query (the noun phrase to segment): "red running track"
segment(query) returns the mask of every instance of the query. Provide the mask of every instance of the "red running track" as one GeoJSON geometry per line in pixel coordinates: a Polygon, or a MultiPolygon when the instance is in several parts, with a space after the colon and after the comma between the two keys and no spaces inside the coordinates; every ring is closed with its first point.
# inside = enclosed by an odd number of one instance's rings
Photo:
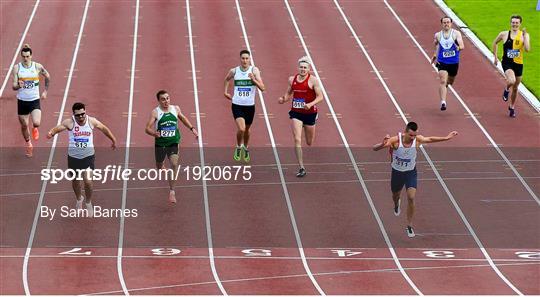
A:
{"type": "MultiPolygon", "coordinates": [[[[383,135],[400,131],[404,124],[395,107],[332,1],[291,1],[292,11],[355,159],[367,189],[362,188],[327,104],[321,104],[315,146],[305,150],[309,176],[298,181],[287,112],[289,107],[275,103],[286,88],[286,77],[296,71],[296,60],[305,53],[283,1],[240,2],[244,19],[239,19],[234,1],[193,1],[190,6],[198,90],[193,89],[188,26],[184,1],[140,1],[135,70],[131,73],[136,1],[99,2],[91,2],[63,116],[69,115],[72,102],[80,100],[88,104],[88,111],[113,129],[122,148],[111,153],[106,137],[98,136],[97,166],[124,164],[129,116],[131,123],[129,167],[136,169],[153,167],[152,139],[143,132],[150,110],[156,106],[155,91],[165,88],[195,126],[197,122],[195,103],[198,98],[205,165],[222,166],[231,165],[234,129],[229,102],[221,95],[224,73],[238,63],[238,51],[246,47],[240,22],[244,22],[254,58],[268,88],[262,101],[257,101],[252,141],[252,181],[210,181],[206,184],[183,177],[177,186],[178,205],[168,205],[165,182],[128,181],[125,197],[121,181],[96,185],[95,204],[107,208],[120,208],[124,198],[128,209],[139,209],[139,218],[126,218],[122,229],[119,219],[38,219],[28,265],[28,284],[32,294],[123,294],[125,289],[134,294],[318,294],[317,285],[325,294],[414,294],[412,283],[424,294],[514,294],[486,260],[431,167],[422,157],[419,163],[417,237],[411,241],[404,233],[404,218],[394,218],[388,190],[387,155],[371,153],[369,147],[383,135]],[[385,230],[404,270],[399,271],[380,230],[385,230]],[[282,185],[270,137],[274,138],[287,185],[282,185]],[[130,94],[133,100],[132,113],[128,115],[130,94]],[[133,93],[129,93],[132,73],[134,77],[133,93]],[[375,212],[381,217],[382,227],[377,224],[375,212]],[[267,115],[272,132],[264,122],[267,115]],[[366,194],[374,201],[371,209],[366,194]]],[[[451,94],[447,112],[438,112],[436,74],[383,2],[339,2],[401,110],[420,124],[423,134],[446,134],[452,128],[461,132],[453,142],[426,148],[428,154],[463,214],[504,277],[524,294],[538,294],[538,211],[536,203],[489,142],[451,94]]],[[[2,294],[23,294],[22,273],[24,254],[42,187],[37,168],[46,167],[52,142],[41,139],[34,159],[23,157],[18,129],[7,133],[7,127],[17,127],[15,94],[7,87],[1,99],[2,154],[0,167],[2,223],[1,262],[2,294]]],[[[499,96],[501,78],[468,40],[455,88],[537,195],[538,144],[523,141],[538,128],[537,116],[528,105],[519,102],[517,119],[508,119],[499,96]]],[[[71,3],[42,1],[27,37],[35,52],[34,58],[45,65],[54,77],[48,100],[43,103],[43,132],[57,122],[85,1],[71,3]]],[[[394,0],[389,3],[429,54],[432,33],[437,31],[441,13],[431,1],[419,1],[409,5],[394,0]],[[415,19],[419,11],[434,18],[415,19]]],[[[4,77],[34,2],[2,2],[2,8],[26,16],[14,19],[2,18],[2,45],[2,64],[4,77]]],[[[69,183],[46,184],[42,204],[54,208],[74,203],[69,183]]],[[[199,145],[186,128],[182,130],[181,164],[200,166],[199,145]]],[[[60,135],[51,166],[65,169],[66,135],[60,135]]]]}

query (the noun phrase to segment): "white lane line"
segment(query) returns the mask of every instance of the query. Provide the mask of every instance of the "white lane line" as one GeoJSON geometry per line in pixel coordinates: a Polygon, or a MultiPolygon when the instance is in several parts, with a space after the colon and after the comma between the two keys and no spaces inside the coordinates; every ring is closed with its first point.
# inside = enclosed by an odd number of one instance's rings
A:
{"type": "MultiPolygon", "coordinates": [[[[429,164],[448,197],[477,244],[479,248],[492,268],[503,281],[515,292],[520,295],[522,295],[520,291],[512,284],[508,280],[497,267],[486,250],[470,224],[444,181],[423,146],[419,146],[426,160],[429,164]]],[[[340,12],[344,21],[353,35],[355,40],[362,50],[366,58],[369,62],[373,70],[379,79],[379,80],[404,122],[407,124],[408,120],[397,101],[390,90],[370,56],[366,50],[342,9],[337,0],[333,1],[340,12]]]]}
{"type": "MultiPolygon", "coordinates": [[[[24,291],[26,295],[30,295],[30,289],[28,283],[28,268],[29,258],[33,243],[40,214],[40,209],[43,203],[45,192],[47,185],[47,181],[43,181],[35,213],[31,230],[28,241],[23,263],[22,275],[24,291]]],[[[87,0],[83,14],[75,48],[74,51],[72,60],[62,101],[57,124],[58,126],[62,121],[62,116],[65,108],[76,63],[79,49],[87,16],[90,0],[87,0]]],[[[52,145],[47,164],[47,169],[50,169],[53,159],[56,147],[58,136],[56,135],[53,140],[52,145]]]]}
{"type": "MultiPolygon", "coordinates": [[[[186,0],[186,12],[188,29],[190,52],[191,69],[193,86],[193,90],[195,103],[197,123],[197,130],[199,133],[198,142],[201,167],[204,168],[205,162],[202,125],[201,122],[199,102],[197,78],[194,49],[192,29],[190,7],[190,1],[186,0]]],[[[224,287],[223,286],[217,271],[214,259],[213,241],[212,238],[210,213],[210,209],[208,197],[208,193],[206,180],[202,178],[205,213],[205,218],[208,248],[211,270],[216,283],[223,295],[228,295],[224,287]]]]}
{"type": "MultiPolygon", "coordinates": [[[[325,293],[316,280],[307,262],[299,230],[298,229],[295,216],[286,182],[278,153],[277,148],[265,103],[262,92],[258,90],[259,99],[263,112],[266,125],[270,139],[272,148],[279,174],[283,192],[286,202],[289,215],[293,229],[299,253],[301,257],[302,263],[307,274],[312,283],[320,295],[326,295],[325,293]]],[[[255,62],[253,56],[244,22],[242,13],[240,7],[239,1],[235,0],[238,14],[246,47],[251,53],[252,63],[255,67],[255,62]]]]}
{"type": "MultiPolygon", "coordinates": [[[[363,178],[359,168],[350,148],[350,146],[345,136],[335,112],[332,104],[323,84],[322,80],[320,80],[321,88],[325,98],[326,103],[331,113],[345,148],[348,154],[364,193],[382,234],[394,261],[400,272],[404,278],[415,292],[420,295],[424,295],[422,293],[414,283],[403,268],[386,231],[383,223],[374,204],[364,179],[363,178]]],[[[296,21],[296,19],[287,0],[284,0],[292,21],[305,52],[311,61],[313,70],[317,78],[320,78],[315,63],[310,54],[301,32],[296,21]]]]}
{"type": "Polygon", "coordinates": [[[36,0],[33,9],[20,40],[19,44],[16,50],[11,63],[8,69],[4,80],[0,89],[0,97],[2,97],[4,91],[8,81],[9,81],[11,77],[11,73],[23,44],[32,22],[38,7],[40,3],[40,0],[36,0]]]}
{"type": "MultiPolygon", "coordinates": [[[[124,167],[129,168],[130,151],[131,143],[131,134],[132,116],[135,81],[137,50],[139,19],[139,12],[140,8],[139,4],[139,0],[136,0],[134,23],[134,31],[132,49],[132,57],[130,75],[130,85],[127,123],[126,140],[124,167]]],[[[118,240],[117,263],[117,272],[124,295],[129,295],[129,291],[126,284],[123,274],[122,260],[123,250],[124,233],[125,219],[122,215],[120,219],[118,240]]],[[[123,181],[121,207],[123,213],[125,209],[127,201],[127,188],[128,180],[124,179],[123,181]]]]}
{"type": "MultiPolygon", "coordinates": [[[[540,200],[534,191],[530,187],[507,157],[502,151],[491,136],[483,126],[454,88],[450,84],[449,88],[461,104],[466,111],[483,133],[501,157],[511,169],[516,176],[517,176],[521,183],[537,203],[540,207],[540,200]]],[[[394,16],[401,26],[407,33],[411,39],[422,53],[425,58],[430,62],[430,58],[397,14],[389,4],[386,0],[384,2],[390,11],[394,16]]],[[[433,69],[438,69],[433,65],[431,65],[433,69]]]]}
{"type": "MultiPolygon", "coordinates": [[[[393,268],[383,269],[356,270],[316,273],[317,276],[331,276],[336,275],[364,273],[397,272],[397,269],[393,268]]],[[[406,270],[429,270],[444,269],[467,268],[480,268],[490,266],[486,264],[472,264],[470,265],[446,266],[427,266],[406,268],[406,270]]],[[[280,279],[304,277],[307,276],[304,274],[295,274],[291,275],[286,275],[250,278],[223,280],[228,283],[252,281],[276,279],[280,279]]],[[[133,291],[140,291],[160,289],[193,286],[212,284],[214,282],[199,282],[195,283],[179,284],[139,288],[130,290],[133,291]]],[[[90,293],[85,295],[111,295],[117,293],[121,293],[121,291],[107,291],[105,292],[90,293]]],[[[504,266],[513,266],[536,265],[540,263],[514,263],[500,264],[504,266]]]]}

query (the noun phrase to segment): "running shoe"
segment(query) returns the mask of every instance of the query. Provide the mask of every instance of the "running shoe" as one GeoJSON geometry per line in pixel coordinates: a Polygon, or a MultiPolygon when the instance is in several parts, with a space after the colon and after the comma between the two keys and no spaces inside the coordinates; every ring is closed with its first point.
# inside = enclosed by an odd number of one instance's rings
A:
{"type": "Polygon", "coordinates": [[[413,238],[411,237],[415,237],[415,234],[413,228],[411,226],[407,226],[406,230],[408,237],[413,238]]]}
{"type": "Polygon", "coordinates": [[[401,212],[400,207],[401,199],[398,199],[397,207],[396,205],[394,208],[394,212],[395,216],[399,216],[400,214],[400,210],[401,212]]]}
{"type": "Polygon", "coordinates": [[[515,109],[509,107],[509,117],[516,117],[515,109]]]}
{"type": "Polygon", "coordinates": [[[250,161],[250,154],[248,149],[244,147],[242,147],[243,151],[243,158],[244,162],[249,163],[250,161]]]}
{"type": "Polygon", "coordinates": [[[307,174],[305,169],[304,168],[300,168],[297,174],[296,173],[296,177],[300,177],[299,178],[303,177],[307,174]]]}
{"type": "Polygon", "coordinates": [[[510,90],[505,88],[503,92],[503,96],[501,97],[503,97],[503,101],[506,101],[504,102],[508,101],[509,91],[510,90]]]}
{"type": "Polygon", "coordinates": [[[38,140],[39,138],[39,132],[38,128],[34,127],[32,130],[32,136],[34,140],[38,140]]]}
{"type": "Polygon", "coordinates": [[[31,142],[32,141],[28,141],[27,143],[26,141],[26,157],[31,158],[33,155],[33,146],[31,142]]]}
{"type": "Polygon", "coordinates": [[[239,161],[241,160],[242,148],[240,147],[236,147],[234,153],[233,158],[235,161],[239,161]]]}
{"type": "Polygon", "coordinates": [[[87,203],[84,204],[86,204],[86,208],[88,213],[88,217],[91,218],[94,216],[94,210],[93,206],[91,202],[87,203]]]}
{"type": "Polygon", "coordinates": [[[442,102],[441,105],[440,109],[441,111],[445,111],[447,109],[446,104],[446,102],[442,102]]]}
{"type": "Polygon", "coordinates": [[[81,196],[79,200],[78,198],[76,204],[76,209],[78,210],[82,210],[82,206],[84,199],[85,198],[81,196]]]}
{"type": "Polygon", "coordinates": [[[169,194],[169,202],[175,204],[177,201],[175,195],[175,191],[173,190],[171,190],[169,194]]]}

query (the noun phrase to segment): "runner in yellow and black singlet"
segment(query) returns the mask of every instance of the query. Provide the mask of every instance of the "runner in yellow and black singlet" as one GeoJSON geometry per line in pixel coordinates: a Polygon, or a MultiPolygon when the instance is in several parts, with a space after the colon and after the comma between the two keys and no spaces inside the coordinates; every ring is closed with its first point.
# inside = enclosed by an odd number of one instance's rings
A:
{"type": "Polygon", "coordinates": [[[503,100],[508,102],[508,97],[510,93],[510,87],[512,91],[508,108],[510,117],[515,117],[515,103],[517,96],[518,87],[522,79],[523,69],[523,55],[524,51],[528,52],[530,49],[530,38],[524,27],[521,31],[522,16],[514,15],[511,18],[511,29],[508,31],[503,31],[499,33],[492,46],[494,57],[494,64],[498,65],[497,51],[499,42],[504,41],[503,46],[503,54],[501,63],[504,71],[506,82],[506,87],[503,92],[503,100]]]}

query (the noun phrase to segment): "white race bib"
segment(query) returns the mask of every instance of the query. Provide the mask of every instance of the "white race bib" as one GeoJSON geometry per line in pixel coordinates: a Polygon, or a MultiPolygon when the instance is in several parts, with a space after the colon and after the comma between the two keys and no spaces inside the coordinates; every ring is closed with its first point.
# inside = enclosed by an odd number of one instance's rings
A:
{"type": "Polygon", "coordinates": [[[237,95],[240,97],[249,97],[251,94],[251,88],[246,88],[238,87],[237,90],[238,90],[237,95]]]}
{"type": "Polygon", "coordinates": [[[507,57],[511,59],[516,58],[520,56],[520,51],[516,49],[512,49],[507,51],[507,57]]]}
{"type": "Polygon", "coordinates": [[[160,130],[160,136],[163,137],[174,137],[176,133],[176,129],[172,130],[160,130]]]}
{"type": "Polygon", "coordinates": [[[302,109],[306,108],[305,107],[305,99],[303,98],[294,98],[292,102],[292,104],[293,108],[302,109]]]}
{"type": "Polygon", "coordinates": [[[77,148],[87,148],[88,146],[88,139],[84,138],[74,138],[75,146],[77,148]]]}
{"type": "Polygon", "coordinates": [[[445,50],[442,52],[442,56],[445,58],[448,58],[456,56],[456,54],[455,50],[445,50]]]}

